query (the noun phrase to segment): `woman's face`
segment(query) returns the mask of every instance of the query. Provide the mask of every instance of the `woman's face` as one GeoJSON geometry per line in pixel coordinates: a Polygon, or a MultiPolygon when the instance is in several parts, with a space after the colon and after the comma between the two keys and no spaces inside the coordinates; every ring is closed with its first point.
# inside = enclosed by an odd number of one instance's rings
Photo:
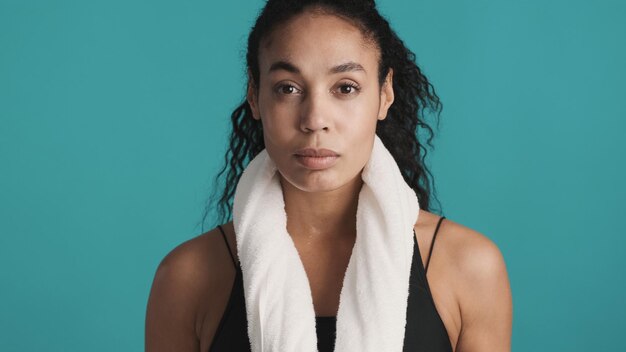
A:
{"type": "Polygon", "coordinates": [[[262,41],[259,50],[259,65],[260,77],[257,91],[251,84],[248,90],[248,100],[255,119],[261,119],[264,132],[264,141],[268,154],[276,164],[281,176],[298,189],[309,192],[320,192],[336,190],[352,181],[360,181],[360,173],[370,157],[377,121],[385,118],[389,107],[393,101],[392,71],[381,88],[378,79],[378,68],[379,52],[375,44],[364,37],[360,29],[345,20],[335,16],[308,11],[279,26],[262,41]],[[327,149],[334,151],[338,157],[301,157],[298,151],[304,148],[327,149]]]}

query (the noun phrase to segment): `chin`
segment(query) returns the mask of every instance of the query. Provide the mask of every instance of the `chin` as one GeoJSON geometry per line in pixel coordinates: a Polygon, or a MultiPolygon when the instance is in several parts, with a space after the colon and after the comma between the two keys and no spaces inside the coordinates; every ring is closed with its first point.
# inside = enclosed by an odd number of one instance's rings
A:
{"type": "Polygon", "coordinates": [[[299,189],[300,191],[312,193],[329,192],[342,187],[345,183],[334,173],[325,171],[321,172],[318,171],[314,172],[307,170],[304,172],[298,171],[296,176],[292,174],[286,176],[281,171],[281,182],[288,182],[290,186],[299,189]]]}

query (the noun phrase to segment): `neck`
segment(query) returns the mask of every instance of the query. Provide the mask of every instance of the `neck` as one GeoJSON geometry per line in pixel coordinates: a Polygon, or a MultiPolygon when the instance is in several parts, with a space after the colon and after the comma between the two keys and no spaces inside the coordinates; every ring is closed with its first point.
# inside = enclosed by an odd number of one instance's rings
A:
{"type": "Polygon", "coordinates": [[[347,184],[335,190],[324,192],[308,192],[298,189],[289,182],[280,177],[287,216],[287,230],[294,240],[305,240],[309,242],[319,240],[336,240],[340,238],[354,238],[356,234],[356,214],[358,203],[358,198],[363,182],[359,174],[347,184]]]}

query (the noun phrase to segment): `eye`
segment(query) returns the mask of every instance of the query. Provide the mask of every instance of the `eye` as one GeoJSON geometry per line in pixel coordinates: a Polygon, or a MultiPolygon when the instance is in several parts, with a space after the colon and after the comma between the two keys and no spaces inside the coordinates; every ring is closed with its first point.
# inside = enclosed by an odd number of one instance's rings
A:
{"type": "Polygon", "coordinates": [[[357,93],[360,91],[360,87],[356,84],[351,82],[345,82],[340,85],[338,91],[341,95],[352,95],[357,93]]]}
{"type": "Polygon", "coordinates": [[[282,84],[276,87],[277,94],[278,93],[280,94],[291,95],[299,92],[299,90],[294,86],[290,84],[282,84]]]}

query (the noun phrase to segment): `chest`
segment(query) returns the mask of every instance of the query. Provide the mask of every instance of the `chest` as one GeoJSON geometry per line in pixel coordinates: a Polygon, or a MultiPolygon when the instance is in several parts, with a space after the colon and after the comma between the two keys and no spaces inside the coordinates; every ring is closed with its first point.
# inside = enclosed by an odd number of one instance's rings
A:
{"type": "Polygon", "coordinates": [[[338,310],[340,293],[343,285],[343,280],[351,255],[353,243],[348,243],[340,246],[316,248],[316,246],[301,246],[298,250],[300,256],[309,282],[316,316],[321,316],[325,317],[336,316],[338,310]]]}
{"type": "MultiPolygon", "coordinates": [[[[416,245],[414,249],[413,266],[411,272],[411,293],[409,309],[414,310],[407,315],[420,315],[428,321],[414,321],[413,327],[425,324],[437,325],[442,324],[453,351],[459,338],[461,329],[461,314],[454,286],[449,284],[453,279],[453,263],[446,259],[445,242],[438,243],[438,255],[430,259],[427,273],[425,268],[429,253],[430,244],[420,243],[416,234],[416,245]]],[[[342,247],[336,247],[332,249],[305,247],[300,248],[299,252],[310,284],[316,317],[325,317],[336,316],[339,305],[339,300],[344,277],[350,257],[353,244],[348,243],[342,247]]],[[[407,330],[407,334],[414,333],[407,330]]]]}

